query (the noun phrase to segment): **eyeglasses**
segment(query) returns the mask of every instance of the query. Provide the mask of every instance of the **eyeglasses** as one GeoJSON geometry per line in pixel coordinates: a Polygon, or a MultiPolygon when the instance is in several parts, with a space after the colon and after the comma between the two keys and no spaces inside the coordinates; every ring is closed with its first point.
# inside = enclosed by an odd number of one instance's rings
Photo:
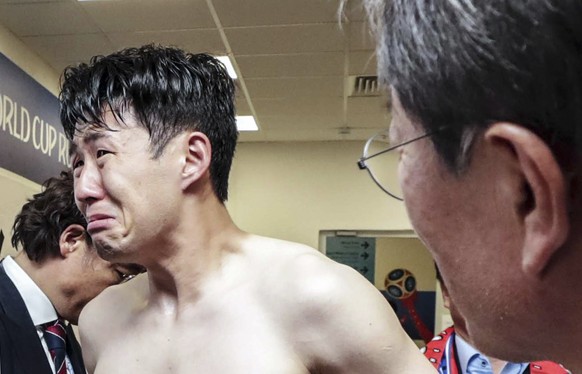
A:
{"type": "Polygon", "coordinates": [[[398,159],[391,151],[425,138],[430,137],[444,128],[439,128],[435,130],[424,134],[396,145],[390,147],[388,129],[382,131],[371,137],[365,144],[362,156],[357,163],[360,170],[367,170],[370,176],[380,189],[396,200],[403,201],[402,193],[398,178],[398,159]]]}

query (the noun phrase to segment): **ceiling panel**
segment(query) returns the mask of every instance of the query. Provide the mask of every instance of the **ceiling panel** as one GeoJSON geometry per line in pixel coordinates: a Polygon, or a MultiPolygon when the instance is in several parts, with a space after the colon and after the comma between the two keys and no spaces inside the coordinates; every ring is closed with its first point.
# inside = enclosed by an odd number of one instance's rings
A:
{"type": "Polygon", "coordinates": [[[342,14],[343,14],[345,18],[351,22],[364,22],[366,19],[366,13],[363,4],[364,2],[360,0],[344,0],[343,3],[343,10],[342,14]]]}
{"type": "Polygon", "coordinates": [[[115,49],[104,35],[100,33],[98,34],[82,34],[54,36],[41,36],[25,37],[21,39],[47,61],[59,73],[68,65],[79,62],[87,62],[93,55],[111,53],[115,49]],[[61,47],[66,45],[66,48],[61,47]]]}
{"type": "Polygon", "coordinates": [[[168,30],[174,30],[200,28],[214,28],[215,24],[204,0],[150,0],[144,1],[136,0],[124,1],[88,1],[79,3],[93,19],[103,32],[137,31],[168,30]]]}
{"type": "Polygon", "coordinates": [[[30,3],[0,4],[0,22],[18,36],[37,36],[56,35],[80,33],[90,33],[99,32],[100,30],[75,2],[50,2],[45,3],[30,3]]]}
{"type": "Polygon", "coordinates": [[[363,115],[362,114],[358,115],[352,114],[350,112],[346,126],[350,129],[362,129],[373,130],[374,133],[378,132],[382,129],[388,128],[390,124],[390,118],[384,114],[377,114],[373,115],[369,114],[363,115]]]}
{"type": "Polygon", "coordinates": [[[271,131],[273,130],[289,128],[296,129],[334,129],[335,132],[341,127],[343,127],[341,116],[330,112],[329,115],[325,115],[321,114],[317,115],[300,115],[294,114],[288,115],[266,116],[262,116],[261,124],[263,129],[271,131]]]}
{"type": "Polygon", "coordinates": [[[344,55],[340,52],[329,52],[327,53],[297,54],[291,55],[268,55],[246,56],[236,56],[236,60],[245,78],[275,78],[298,77],[327,76],[343,76],[343,71],[344,55]]]}
{"type": "Polygon", "coordinates": [[[350,97],[348,100],[348,108],[349,112],[353,114],[357,114],[378,113],[383,115],[386,111],[386,99],[382,96],[374,96],[370,97],[350,97]]]}
{"type": "Polygon", "coordinates": [[[69,2],[72,0],[0,0],[0,4],[15,4],[34,3],[48,3],[65,2],[69,2]]]}
{"type": "Polygon", "coordinates": [[[216,55],[226,55],[226,50],[217,29],[198,29],[194,30],[159,31],[137,32],[108,33],[107,36],[116,49],[118,49],[152,43],[176,46],[184,49],[188,51],[204,52],[216,55]]]}
{"type": "Polygon", "coordinates": [[[343,77],[339,76],[332,76],[330,77],[288,78],[246,79],[245,81],[251,95],[254,99],[265,98],[303,97],[330,97],[341,96],[344,83],[343,77]]]}
{"type": "MultiPolygon", "coordinates": [[[[265,131],[261,131],[257,132],[239,132],[238,143],[244,142],[262,142],[269,141],[265,131]]],[[[236,157],[236,152],[235,154],[235,159],[236,157]]]]}
{"type": "Polygon", "coordinates": [[[385,129],[389,127],[390,123],[390,118],[383,113],[367,114],[355,114],[349,113],[347,122],[346,127],[353,129],[372,129],[376,132],[380,131],[380,129],[385,129]]]}
{"type": "Polygon", "coordinates": [[[237,94],[236,103],[236,114],[239,115],[252,115],[251,111],[249,107],[248,102],[240,93],[238,90],[239,94],[237,94]]]}
{"type": "Polygon", "coordinates": [[[349,29],[349,43],[350,51],[354,51],[365,50],[372,51],[375,47],[375,43],[373,38],[366,23],[362,22],[358,22],[354,23],[350,23],[349,26],[344,26],[349,29]]]}
{"type": "Polygon", "coordinates": [[[244,28],[231,28],[225,29],[226,34],[234,53],[239,55],[262,54],[286,54],[312,52],[343,51],[344,47],[344,35],[342,30],[340,30],[337,24],[311,24],[307,25],[281,26],[271,26],[244,28]]]}
{"type": "MultiPolygon", "coordinates": [[[[274,129],[282,127],[292,126],[296,128],[330,128],[337,129],[345,127],[363,129],[373,129],[386,128],[390,122],[390,117],[379,107],[372,104],[367,105],[371,110],[367,112],[354,112],[348,111],[347,121],[343,119],[342,112],[338,108],[341,103],[334,105],[329,103],[321,105],[330,111],[326,112],[313,110],[313,106],[309,106],[299,102],[287,101],[282,101],[278,103],[285,106],[285,108],[278,110],[276,114],[270,114],[273,112],[258,110],[261,126],[266,129],[274,129]],[[298,112],[292,108],[299,107],[303,110],[312,109],[308,113],[298,112]]],[[[264,103],[260,99],[258,105],[260,106],[264,103]]],[[[277,105],[269,105],[273,108],[277,105]]]]}
{"type": "Polygon", "coordinates": [[[360,0],[345,0],[341,26],[337,19],[340,0],[112,0],[78,2],[74,0],[0,0],[0,22],[60,73],[65,66],[89,59],[96,54],[105,54],[129,46],[137,46],[153,42],[164,45],[174,45],[195,53],[231,54],[240,73],[237,96],[237,115],[255,115],[261,131],[254,133],[241,133],[241,141],[363,140],[389,124],[382,97],[347,98],[348,91],[345,85],[350,75],[374,75],[376,70],[373,41],[367,30],[360,0]],[[216,20],[208,4],[216,11],[216,20]]]}
{"type": "Polygon", "coordinates": [[[382,96],[378,96],[374,97],[353,97],[348,99],[347,122],[347,126],[351,128],[375,128],[387,128],[390,122],[386,105],[386,99],[382,96]]]}
{"type": "Polygon", "coordinates": [[[342,118],[342,111],[343,99],[339,97],[335,98],[318,97],[314,98],[310,97],[294,97],[275,100],[267,99],[254,99],[253,103],[258,115],[299,115],[303,116],[320,115],[323,117],[336,118],[342,118]]]}
{"type": "Polygon", "coordinates": [[[376,75],[377,63],[375,52],[371,50],[366,51],[361,51],[353,52],[349,54],[349,75],[376,75]]]}
{"type": "Polygon", "coordinates": [[[339,2],[335,0],[304,0],[284,1],[246,0],[235,2],[231,0],[212,0],[213,3],[224,27],[243,26],[280,25],[306,24],[309,23],[332,23],[337,22],[337,14],[339,2]]]}

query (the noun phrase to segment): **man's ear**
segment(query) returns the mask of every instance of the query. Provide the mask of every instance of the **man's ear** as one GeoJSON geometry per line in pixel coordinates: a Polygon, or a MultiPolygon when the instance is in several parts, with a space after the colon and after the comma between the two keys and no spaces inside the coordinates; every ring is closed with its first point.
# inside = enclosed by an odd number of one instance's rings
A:
{"type": "Polygon", "coordinates": [[[568,202],[565,176],[553,153],[543,140],[534,133],[524,127],[510,123],[495,123],[485,133],[485,141],[501,142],[511,148],[516,159],[516,167],[522,175],[523,183],[521,191],[521,206],[517,207],[517,213],[522,221],[524,236],[521,261],[522,269],[525,273],[535,277],[540,277],[553,256],[566,241],[569,233],[568,202]]]}
{"type": "Polygon", "coordinates": [[[187,151],[185,157],[181,175],[182,181],[182,189],[185,190],[189,188],[193,183],[197,181],[206,173],[210,166],[211,158],[211,145],[210,141],[206,135],[202,133],[194,131],[187,134],[186,138],[186,142],[187,151]]]}
{"type": "Polygon", "coordinates": [[[85,230],[82,225],[76,224],[72,224],[67,227],[61,234],[59,240],[59,244],[61,256],[67,257],[76,250],[78,249],[80,243],[85,241],[85,230]]]}

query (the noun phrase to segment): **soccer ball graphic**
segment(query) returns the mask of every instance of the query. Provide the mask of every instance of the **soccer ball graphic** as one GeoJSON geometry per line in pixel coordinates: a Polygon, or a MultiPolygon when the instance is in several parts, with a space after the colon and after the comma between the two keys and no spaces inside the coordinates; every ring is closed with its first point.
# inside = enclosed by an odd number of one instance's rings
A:
{"type": "Polygon", "coordinates": [[[414,275],[407,269],[398,268],[393,270],[388,273],[385,279],[385,286],[386,290],[390,296],[396,299],[407,299],[415,293],[416,289],[416,281],[414,275]]]}

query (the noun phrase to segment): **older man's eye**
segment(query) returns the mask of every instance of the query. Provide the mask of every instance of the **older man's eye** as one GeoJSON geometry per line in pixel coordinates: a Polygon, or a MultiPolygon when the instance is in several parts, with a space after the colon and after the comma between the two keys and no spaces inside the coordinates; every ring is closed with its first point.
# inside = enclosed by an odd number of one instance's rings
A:
{"type": "Polygon", "coordinates": [[[72,162],[72,165],[73,169],[76,169],[83,166],[84,164],[83,160],[77,159],[72,162]]]}

